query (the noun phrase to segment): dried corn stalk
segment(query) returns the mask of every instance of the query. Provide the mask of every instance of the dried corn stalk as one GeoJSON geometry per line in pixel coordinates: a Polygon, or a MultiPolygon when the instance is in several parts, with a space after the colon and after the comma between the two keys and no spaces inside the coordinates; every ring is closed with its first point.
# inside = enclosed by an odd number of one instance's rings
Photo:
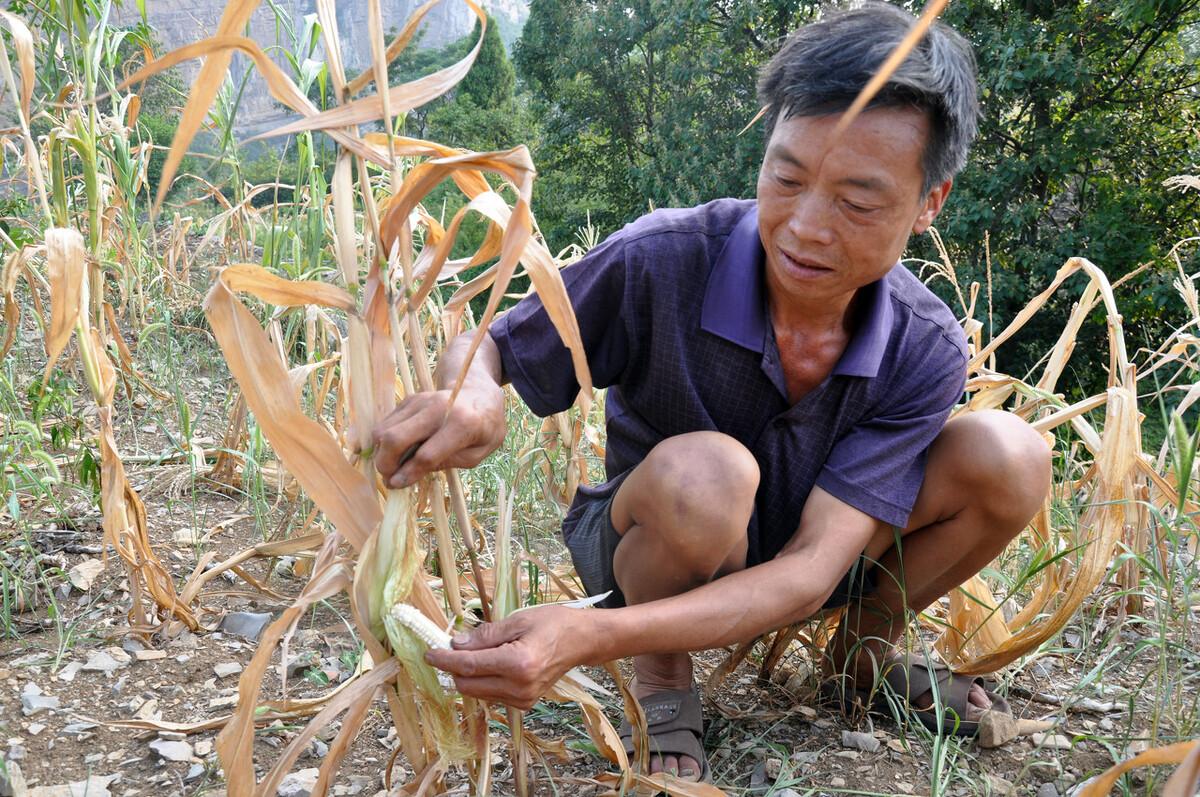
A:
{"type": "MultiPolygon", "coordinates": [[[[454,514],[485,612],[488,602],[461,486],[453,472],[406,490],[381,490],[370,462],[342,449],[369,450],[371,429],[402,394],[431,387],[428,334],[436,347],[460,327],[466,302],[486,289],[491,291],[471,349],[477,346],[519,264],[523,264],[574,357],[584,405],[590,397],[590,383],[579,333],[554,259],[533,233],[530,203],[534,170],[524,147],[496,153],[467,153],[429,142],[378,135],[358,136],[356,125],[410,110],[447,90],[468,70],[479,45],[458,64],[412,83],[391,87],[320,113],[254,42],[234,35],[254,8],[254,2],[230,3],[218,35],[161,57],[130,79],[139,80],[188,57],[207,56],[184,120],[200,117],[215,94],[231,51],[246,53],[264,75],[273,95],[302,116],[268,135],[323,129],[344,149],[335,169],[329,227],[343,286],[284,280],[253,264],[233,265],[221,271],[204,304],[210,323],[249,407],[280,460],[336,530],[326,540],[308,585],[295,606],[270,627],[240,682],[241,703],[217,741],[231,794],[272,794],[310,737],[344,711],[342,728],[325,759],[315,793],[323,793],[379,689],[386,695],[401,745],[422,789],[436,782],[453,762],[464,761],[480,794],[490,789],[489,707],[447,691],[422,658],[426,642],[413,633],[412,606],[440,628],[448,625],[444,606],[460,619],[463,605],[458,578],[460,555],[448,519],[454,514]],[[350,592],[355,621],[368,650],[367,662],[353,687],[339,691],[281,755],[261,782],[255,782],[252,743],[260,683],[273,653],[308,606],[339,591],[350,592]],[[237,296],[244,293],[281,308],[310,308],[345,315],[347,335],[321,365],[336,373],[337,414],[331,423],[305,414],[298,396],[317,363],[290,369],[278,346],[237,296]],[[454,295],[445,324],[424,315],[438,306],[428,298],[439,280],[498,257],[497,263],[454,295]],[[468,203],[445,229],[420,207],[421,199],[448,177],[462,190],[468,203]],[[478,253],[459,262],[448,259],[461,223],[469,212],[489,220],[490,231],[478,253]],[[429,505],[441,578],[437,594],[429,588],[418,507],[429,505]],[[373,181],[369,163],[384,168],[390,189],[386,194],[373,181]],[[486,177],[490,172],[516,195],[511,206],[486,177]],[[414,253],[414,228],[424,227],[424,247],[414,253]],[[354,561],[338,553],[343,539],[357,552],[354,561]]],[[[433,2],[424,4],[385,53],[376,45],[374,68],[347,87],[337,51],[336,20],[329,2],[317,3],[334,88],[361,89],[386,75],[386,59],[397,55],[433,2]]],[[[580,702],[601,750],[627,771],[628,761],[599,705],[572,681],[564,679],[555,696],[580,702]]],[[[197,126],[182,123],[164,172],[169,177],[197,126]]],[[[540,750],[546,745],[523,734],[518,717],[512,728],[520,752],[523,740],[540,750]]],[[[503,575],[497,581],[501,607],[510,602],[503,575]]],[[[463,0],[486,26],[486,15],[473,1],[463,0]]]]}

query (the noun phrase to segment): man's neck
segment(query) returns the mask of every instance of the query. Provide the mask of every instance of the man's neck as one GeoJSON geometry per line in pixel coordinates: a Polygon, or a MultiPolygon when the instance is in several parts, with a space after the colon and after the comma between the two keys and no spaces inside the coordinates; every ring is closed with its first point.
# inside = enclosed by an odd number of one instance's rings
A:
{"type": "Polygon", "coordinates": [[[825,299],[817,301],[806,301],[793,297],[778,297],[768,289],[768,301],[772,323],[777,332],[785,330],[804,335],[850,334],[853,330],[858,304],[857,291],[833,301],[825,299]]]}

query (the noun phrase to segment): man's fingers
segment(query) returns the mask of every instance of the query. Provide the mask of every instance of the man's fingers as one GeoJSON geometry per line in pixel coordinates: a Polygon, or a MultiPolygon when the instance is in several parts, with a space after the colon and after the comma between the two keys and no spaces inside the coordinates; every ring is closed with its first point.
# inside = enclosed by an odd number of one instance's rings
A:
{"type": "Polygon", "coordinates": [[[518,639],[528,630],[528,626],[520,615],[489,623],[483,623],[472,631],[456,635],[453,641],[454,650],[471,651],[477,651],[495,648],[518,639]]]}
{"type": "Polygon", "coordinates": [[[377,449],[375,460],[376,468],[385,478],[393,476],[401,466],[414,445],[420,444],[436,432],[443,419],[441,410],[430,404],[426,404],[413,414],[398,422],[390,416],[381,429],[376,431],[377,449]]]}
{"type": "Polygon", "coordinates": [[[455,688],[462,694],[493,703],[498,703],[522,710],[528,710],[541,698],[531,689],[521,689],[508,680],[492,676],[485,677],[455,677],[455,688]]]}
{"type": "Polygon", "coordinates": [[[412,454],[408,461],[399,466],[390,482],[392,487],[400,487],[412,484],[427,473],[443,468],[447,462],[465,448],[470,441],[469,432],[456,424],[446,423],[437,428],[412,454]]]}

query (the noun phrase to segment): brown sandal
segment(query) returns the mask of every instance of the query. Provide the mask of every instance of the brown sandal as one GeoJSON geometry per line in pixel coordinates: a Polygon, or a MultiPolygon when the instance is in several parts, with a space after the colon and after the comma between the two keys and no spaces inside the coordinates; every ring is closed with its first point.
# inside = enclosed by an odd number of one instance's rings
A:
{"type": "Polygon", "coordinates": [[[987,682],[981,676],[960,676],[953,673],[946,665],[923,662],[912,662],[905,666],[903,658],[895,658],[885,669],[884,678],[893,696],[901,701],[908,714],[915,717],[932,732],[963,737],[973,737],[979,733],[979,722],[966,720],[969,705],[969,693],[972,686],[978,683],[992,702],[992,710],[1011,715],[1011,708],[1007,700],[988,688],[987,682]],[[934,702],[929,708],[917,709],[913,703],[913,699],[933,691],[934,702]],[[939,730],[937,703],[941,703],[941,725],[939,730]]]}
{"type": "MultiPolygon", "coordinates": [[[[671,690],[655,693],[639,701],[646,716],[646,727],[651,755],[666,756],[670,755],[691,757],[700,763],[701,770],[698,782],[711,782],[711,772],[703,747],[703,723],[701,699],[694,687],[688,690],[671,690]]],[[[620,725],[619,734],[624,744],[626,753],[631,757],[635,754],[632,725],[626,720],[620,725]]]]}

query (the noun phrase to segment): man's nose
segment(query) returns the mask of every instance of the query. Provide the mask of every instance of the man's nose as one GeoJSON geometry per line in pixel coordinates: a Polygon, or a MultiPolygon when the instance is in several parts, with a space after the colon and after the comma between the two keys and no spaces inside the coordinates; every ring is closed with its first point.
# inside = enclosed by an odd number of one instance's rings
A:
{"type": "Polygon", "coordinates": [[[830,198],[817,191],[808,191],[795,196],[788,223],[789,228],[797,242],[809,242],[826,247],[833,243],[832,216],[835,210],[830,198]]]}

